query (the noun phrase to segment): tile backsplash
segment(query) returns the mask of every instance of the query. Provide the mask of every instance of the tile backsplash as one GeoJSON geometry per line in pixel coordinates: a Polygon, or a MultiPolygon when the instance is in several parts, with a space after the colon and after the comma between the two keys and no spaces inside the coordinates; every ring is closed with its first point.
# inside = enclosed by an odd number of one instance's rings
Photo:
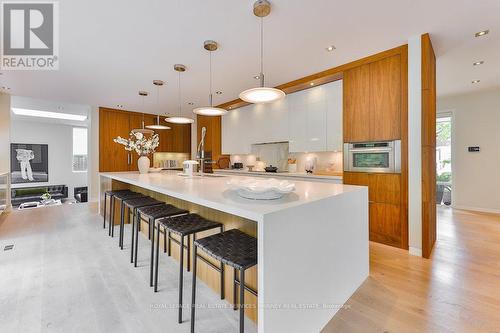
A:
{"type": "Polygon", "coordinates": [[[181,168],[183,167],[182,163],[186,160],[190,160],[190,154],[184,153],[156,152],[153,156],[153,167],[170,168],[181,168]]]}
{"type": "Polygon", "coordinates": [[[315,162],[315,172],[330,172],[337,173],[343,171],[343,156],[342,152],[318,152],[316,153],[293,153],[288,157],[297,159],[297,172],[304,172],[306,164],[308,160],[315,162]]]}
{"type": "Polygon", "coordinates": [[[296,159],[297,168],[297,172],[305,172],[307,162],[315,164],[314,171],[326,173],[341,173],[343,169],[343,156],[342,152],[327,152],[305,153],[288,153],[288,143],[273,143],[271,144],[264,144],[252,145],[252,154],[235,155],[231,155],[231,166],[236,162],[242,162],[245,169],[249,165],[254,165],[254,171],[262,171],[266,166],[270,165],[277,166],[280,171],[288,171],[288,166],[287,162],[288,158],[296,159]]]}

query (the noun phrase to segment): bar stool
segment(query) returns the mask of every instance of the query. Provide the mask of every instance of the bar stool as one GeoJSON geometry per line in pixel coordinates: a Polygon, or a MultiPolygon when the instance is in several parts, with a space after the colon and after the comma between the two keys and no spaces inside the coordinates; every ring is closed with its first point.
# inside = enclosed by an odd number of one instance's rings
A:
{"type": "MultiPolygon", "coordinates": [[[[196,269],[197,251],[198,247],[212,257],[240,271],[240,297],[239,301],[240,319],[239,318],[240,325],[239,332],[244,333],[244,303],[245,281],[245,270],[257,264],[257,239],[244,233],[237,229],[232,229],[227,231],[200,239],[194,241],[194,253],[192,289],[191,322],[191,333],[194,333],[195,318],[196,290],[196,269]]],[[[235,275],[234,284],[237,283],[235,275]]],[[[234,303],[237,303],[235,298],[234,303]]]]}
{"type": "MultiPolygon", "coordinates": [[[[124,200],[138,198],[145,197],[145,195],[141,193],[130,191],[128,192],[124,192],[116,193],[111,200],[112,200],[111,207],[112,205],[113,215],[114,218],[114,210],[116,199],[120,200],[121,201],[120,212],[120,228],[119,241],[119,245],[122,246],[122,242],[121,225],[123,223],[124,215],[124,200]]],[[[110,233],[111,237],[114,237],[114,220],[110,225],[110,233]]]]}
{"type": "MultiPolygon", "coordinates": [[[[184,249],[186,248],[184,240],[187,235],[187,259],[188,263],[187,268],[189,272],[190,262],[191,235],[195,238],[197,233],[213,229],[220,228],[220,232],[223,232],[223,224],[205,219],[197,214],[188,214],[186,215],[162,219],[157,222],[158,226],[158,234],[160,231],[160,227],[164,227],[164,237],[168,237],[169,243],[168,250],[168,254],[170,257],[170,242],[171,240],[180,245],[179,252],[180,256],[179,260],[180,264],[179,279],[179,307],[178,322],[182,323],[183,288],[183,273],[184,249]],[[180,242],[170,236],[172,232],[180,237],[180,242]]],[[[155,279],[154,280],[154,291],[157,292],[158,278],[159,254],[159,238],[156,243],[155,279]]],[[[224,267],[222,264],[220,269],[216,268],[221,274],[221,299],[224,299],[224,267]]]]}
{"type": "MultiPolygon", "coordinates": [[[[111,204],[112,198],[115,194],[123,192],[131,192],[130,190],[126,189],[122,190],[111,190],[105,191],[104,196],[104,212],[103,225],[103,229],[107,228],[106,227],[106,210],[107,196],[111,197],[110,198],[110,207],[112,206],[111,204]]],[[[114,212],[114,211],[112,208],[110,211],[110,221],[114,212]]]]}
{"type": "MultiPolygon", "coordinates": [[[[135,223],[137,211],[138,208],[153,206],[163,205],[165,203],[148,196],[144,197],[135,198],[131,199],[127,199],[123,201],[124,205],[128,209],[129,213],[132,212],[132,219],[131,226],[132,224],[131,241],[130,262],[133,263],[134,245],[135,227],[135,223]]],[[[122,250],[123,248],[123,234],[124,222],[123,224],[124,219],[122,217],[120,227],[120,232],[122,236],[122,250]]],[[[140,232],[140,223],[138,226],[140,232]]]]}
{"type": "MultiPolygon", "coordinates": [[[[137,211],[136,220],[137,226],[139,225],[141,220],[141,215],[148,219],[149,227],[149,237],[151,240],[151,247],[150,270],[150,287],[153,287],[153,275],[154,253],[155,222],[157,219],[176,216],[188,214],[190,212],[187,210],[181,209],[169,204],[162,204],[164,205],[146,207],[138,208],[137,211]]],[[[135,230],[135,250],[134,267],[137,267],[138,238],[138,226],[135,230]]],[[[158,229],[158,238],[160,233],[158,229]]]]}

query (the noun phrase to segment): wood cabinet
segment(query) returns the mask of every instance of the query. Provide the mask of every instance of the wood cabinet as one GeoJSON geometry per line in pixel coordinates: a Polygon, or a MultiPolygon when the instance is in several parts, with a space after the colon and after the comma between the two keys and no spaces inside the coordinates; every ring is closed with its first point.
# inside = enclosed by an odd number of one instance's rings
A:
{"type": "Polygon", "coordinates": [[[343,130],[344,142],[359,142],[370,141],[370,124],[369,119],[370,105],[370,64],[360,66],[344,71],[343,84],[344,88],[343,97],[343,130]]]}
{"type": "Polygon", "coordinates": [[[119,136],[127,138],[130,130],[130,118],[129,114],[118,110],[99,108],[99,169],[101,172],[112,171],[129,171],[130,163],[130,153],[121,146],[114,142],[113,139],[119,136]]]}
{"type": "Polygon", "coordinates": [[[370,240],[393,246],[404,247],[404,237],[403,233],[405,220],[402,214],[401,175],[399,174],[379,174],[346,172],[343,174],[344,184],[367,186],[369,190],[369,222],[370,240]]]}
{"type": "Polygon", "coordinates": [[[401,139],[401,56],[398,54],[344,71],[344,142],[380,141],[401,139]]]}
{"type": "Polygon", "coordinates": [[[206,127],[205,148],[205,152],[211,152],[213,161],[217,161],[222,154],[221,151],[222,142],[221,137],[221,116],[205,116],[197,115],[197,146],[201,138],[201,131],[203,127],[206,127]]]}
{"type": "MultiPolygon", "coordinates": [[[[137,161],[139,157],[135,152],[129,152],[125,150],[123,146],[118,144],[112,140],[118,136],[128,138],[131,130],[137,128],[142,128],[142,122],[144,119],[144,126],[151,125],[156,123],[156,116],[151,114],[144,114],[144,117],[141,113],[105,108],[99,108],[99,171],[104,172],[131,171],[137,171],[137,161]]],[[[164,120],[160,118],[161,124],[171,127],[171,130],[158,130],[155,132],[159,134],[160,144],[156,152],[175,152],[190,153],[191,149],[191,125],[167,124],[164,120]]]]}
{"type": "Polygon", "coordinates": [[[170,130],[163,130],[157,131],[159,135],[160,145],[157,149],[158,152],[191,153],[191,124],[174,124],[165,122],[164,120],[160,118],[160,124],[167,126],[171,128],[170,130]]]}

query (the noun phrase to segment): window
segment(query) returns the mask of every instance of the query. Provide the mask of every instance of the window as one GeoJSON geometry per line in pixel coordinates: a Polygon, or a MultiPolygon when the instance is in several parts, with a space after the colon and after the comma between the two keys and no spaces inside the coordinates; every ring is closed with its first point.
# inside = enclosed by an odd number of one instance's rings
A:
{"type": "Polygon", "coordinates": [[[73,153],[72,166],[73,172],[87,172],[88,159],[87,146],[88,146],[87,137],[87,128],[73,127],[73,153]]]}

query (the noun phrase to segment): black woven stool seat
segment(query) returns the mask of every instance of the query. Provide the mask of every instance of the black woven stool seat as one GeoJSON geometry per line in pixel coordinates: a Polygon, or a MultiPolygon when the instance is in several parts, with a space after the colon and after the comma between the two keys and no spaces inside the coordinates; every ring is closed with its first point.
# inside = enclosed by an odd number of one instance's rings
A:
{"type": "Polygon", "coordinates": [[[235,268],[244,270],[257,264],[257,239],[244,233],[237,229],[233,229],[217,234],[196,240],[195,245],[202,249],[216,259],[235,268]]]}
{"type": "Polygon", "coordinates": [[[150,219],[155,219],[182,214],[186,214],[190,211],[183,209],[181,209],[169,204],[165,204],[160,206],[152,206],[139,208],[138,211],[143,217],[150,219]]]}
{"type": "Polygon", "coordinates": [[[120,190],[110,190],[104,192],[106,193],[104,194],[113,196],[119,193],[131,192],[133,192],[128,189],[124,189],[120,190]]]}
{"type": "Polygon", "coordinates": [[[143,196],[145,197],[141,197],[129,199],[125,199],[124,202],[125,206],[126,206],[131,209],[135,209],[137,208],[155,205],[159,205],[163,204],[163,202],[147,196],[143,196]]]}
{"type": "Polygon", "coordinates": [[[136,198],[145,197],[145,195],[141,193],[135,192],[129,191],[131,192],[119,192],[114,195],[115,198],[120,200],[124,200],[136,198]]]}
{"type": "Polygon", "coordinates": [[[180,216],[162,219],[157,222],[171,232],[178,235],[183,236],[192,234],[212,229],[221,227],[223,224],[208,220],[202,217],[197,214],[189,214],[180,216]]]}

